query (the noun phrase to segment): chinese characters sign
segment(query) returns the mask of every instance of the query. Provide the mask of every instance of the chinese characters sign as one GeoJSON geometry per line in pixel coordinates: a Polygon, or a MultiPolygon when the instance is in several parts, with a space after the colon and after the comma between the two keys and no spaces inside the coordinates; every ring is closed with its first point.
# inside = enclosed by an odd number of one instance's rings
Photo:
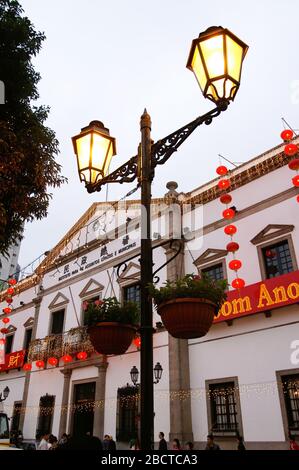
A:
{"type": "Polygon", "coordinates": [[[299,270],[293,272],[269,279],[250,285],[239,290],[230,291],[227,296],[227,300],[222,306],[214,320],[214,323],[231,320],[236,318],[267,311],[293,304],[299,303],[299,270]]]}
{"type": "Polygon", "coordinates": [[[26,351],[24,350],[20,350],[22,351],[18,351],[8,354],[5,355],[5,362],[4,364],[0,364],[0,372],[9,370],[14,369],[20,368],[23,366],[24,362],[24,358],[26,351]]]}

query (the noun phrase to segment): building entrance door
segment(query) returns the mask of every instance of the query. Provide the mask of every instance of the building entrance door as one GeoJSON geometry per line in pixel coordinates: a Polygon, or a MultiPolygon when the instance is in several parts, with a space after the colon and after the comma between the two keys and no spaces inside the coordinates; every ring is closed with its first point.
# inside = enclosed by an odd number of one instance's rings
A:
{"type": "Polygon", "coordinates": [[[86,436],[87,433],[93,434],[94,412],[95,388],[95,382],[88,382],[90,383],[77,384],[74,388],[74,402],[75,408],[74,413],[72,434],[77,437],[81,437],[86,436]]]}

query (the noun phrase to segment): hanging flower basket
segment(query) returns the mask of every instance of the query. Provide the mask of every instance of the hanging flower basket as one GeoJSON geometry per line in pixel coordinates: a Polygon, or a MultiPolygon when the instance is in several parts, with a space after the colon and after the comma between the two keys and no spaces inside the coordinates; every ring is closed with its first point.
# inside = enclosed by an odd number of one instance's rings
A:
{"type": "Polygon", "coordinates": [[[88,332],[92,343],[97,352],[102,354],[109,355],[120,355],[125,353],[131,344],[135,336],[136,332],[136,328],[132,325],[124,324],[116,322],[102,322],[88,328],[88,332]]]}
{"type": "Polygon", "coordinates": [[[149,285],[149,290],[166,329],[174,338],[187,339],[198,338],[207,334],[213,322],[214,316],[217,312],[226,298],[227,283],[225,280],[215,281],[209,277],[204,275],[202,276],[190,274],[175,282],[167,281],[163,287],[157,288],[153,285],[149,285]]]}
{"type": "Polygon", "coordinates": [[[88,333],[93,346],[98,353],[108,355],[117,355],[124,354],[131,344],[136,334],[137,327],[139,322],[139,310],[138,305],[132,302],[128,302],[123,305],[119,303],[115,297],[102,300],[97,300],[93,302],[87,302],[84,304],[85,320],[88,327],[88,333]]]}
{"type": "Polygon", "coordinates": [[[206,299],[196,298],[179,298],[162,303],[158,308],[158,312],[161,316],[162,322],[169,333],[175,338],[188,339],[201,337],[207,334],[212,324],[217,306],[212,302],[206,299]]]}

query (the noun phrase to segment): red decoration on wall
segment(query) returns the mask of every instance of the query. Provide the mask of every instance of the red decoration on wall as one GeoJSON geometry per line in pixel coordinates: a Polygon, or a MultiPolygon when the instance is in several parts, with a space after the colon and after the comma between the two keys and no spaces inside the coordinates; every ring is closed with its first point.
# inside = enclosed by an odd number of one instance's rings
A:
{"type": "Polygon", "coordinates": [[[3,310],[4,313],[6,314],[10,314],[12,312],[12,308],[10,307],[5,307],[3,310]]]}
{"type": "Polygon", "coordinates": [[[45,362],[43,360],[40,360],[36,361],[36,366],[39,368],[44,368],[45,366],[45,362]]]}
{"type": "Polygon", "coordinates": [[[68,363],[72,361],[72,356],[71,356],[67,354],[62,357],[62,361],[65,363],[68,363]]]}
{"type": "Polygon", "coordinates": [[[294,159],[289,162],[288,165],[291,170],[297,171],[299,168],[299,159],[297,158],[298,159],[294,159]]]}
{"type": "Polygon", "coordinates": [[[51,357],[48,359],[48,363],[53,366],[55,366],[59,363],[58,362],[57,358],[53,357],[51,357]]]}
{"type": "Polygon", "coordinates": [[[240,278],[237,278],[232,281],[232,287],[236,289],[239,289],[244,287],[245,286],[245,282],[244,280],[240,278]]]}
{"type": "Polygon", "coordinates": [[[226,249],[229,252],[233,252],[233,253],[239,250],[239,244],[236,242],[231,242],[227,244],[226,249]]]}
{"type": "Polygon", "coordinates": [[[4,317],[2,320],[3,323],[6,324],[10,322],[10,319],[8,317],[4,317]]]}
{"type": "Polygon", "coordinates": [[[296,175],[296,176],[292,178],[293,185],[297,187],[299,187],[299,175],[296,175]]]}
{"type": "Polygon", "coordinates": [[[32,369],[32,365],[29,363],[25,363],[23,367],[23,370],[26,371],[30,371],[32,369]]]}
{"type": "Polygon", "coordinates": [[[220,202],[224,204],[229,204],[232,200],[232,196],[229,194],[222,194],[224,195],[220,196],[220,202]]]}
{"type": "Polygon", "coordinates": [[[85,360],[87,357],[88,356],[86,352],[84,351],[82,351],[77,354],[77,358],[80,360],[85,360]]]}
{"type": "Polygon", "coordinates": [[[288,144],[287,144],[284,149],[284,153],[289,156],[294,156],[298,151],[298,146],[292,143],[288,144]]]}
{"type": "Polygon", "coordinates": [[[228,172],[227,166],[226,168],[224,165],[221,165],[217,167],[216,172],[218,175],[223,176],[227,174],[228,172]]]}
{"type": "Polygon", "coordinates": [[[241,268],[242,264],[242,262],[241,261],[237,259],[234,259],[229,262],[229,268],[232,270],[236,271],[241,268]]]}
{"type": "Polygon", "coordinates": [[[281,137],[284,141],[288,141],[292,139],[293,137],[293,131],[289,129],[285,129],[287,130],[282,131],[280,135],[281,137]]]}
{"type": "Polygon", "coordinates": [[[224,190],[228,189],[230,186],[230,181],[227,179],[221,179],[223,180],[219,180],[218,185],[219,189],[224,190]]]}
{"type": "Polygon", "coordinates": [[[229,235],[231,236],[237,232],[237,227],[235,225],[231,224],[229,225],[227,225],[224,229],[225,234],[229,235]]]}
{"type": "Polygon", "coordinates": [[[228,219],[233,219],[235,215],[235,211],[232,209],[225,209],[222,214],[224,219],[230,220],[228,219]]]}

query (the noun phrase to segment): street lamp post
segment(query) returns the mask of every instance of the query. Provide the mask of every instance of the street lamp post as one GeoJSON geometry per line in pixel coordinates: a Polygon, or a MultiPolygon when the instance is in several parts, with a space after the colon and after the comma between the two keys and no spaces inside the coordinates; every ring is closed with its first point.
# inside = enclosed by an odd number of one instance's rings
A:
{"type": "Polygon", "coordinates": [[[116,152],[115,145],[115,139],[110,136],[109,132],[100,121],[92,121],[89,126],[82,129],[80,134],[72,138],[77,161],[80,180],[84,182],[88,192],[100,191],[105,184],[131,182],[138,178],[141,189],[141,254],[140,258],[141,274],[140,286],[141,290],[141,323],[140,327],[141,345],[141,382],[140,386],[141,404],[141,446],[143,450],[151,449],[153,444],[154,415],[153,410],[153,330],[152,305],[147,289],[153,278],[153,271],[151,231],[151,186],[156,166],[165,163],[178,148],[191,134],[197,127],[203,124],[209,125],[213,119],[226,110],[230,102],[234,100],[240,84],[242,62],[249,47],[228,30],[221,27],[211,27],[193,40],[187,64],[188,68],[193,71],[204,96],[216,104],[215,108],[162,139],[152,144],[151,139],[151,119],[146,109],[141,117],[140,125],[141,133],[141,143],[138,154],[109,174],[108,169],[111,158],[116,152]]]}

